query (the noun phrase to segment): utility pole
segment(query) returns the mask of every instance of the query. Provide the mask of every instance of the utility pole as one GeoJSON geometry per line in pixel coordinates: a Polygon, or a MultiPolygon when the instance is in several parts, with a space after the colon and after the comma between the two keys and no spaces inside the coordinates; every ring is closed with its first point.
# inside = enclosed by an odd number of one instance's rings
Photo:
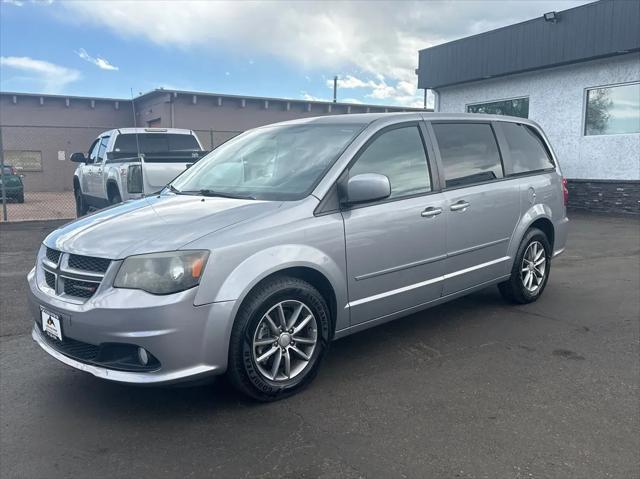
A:
{"type": "Polygon", "coordinates": [[[334,76],[333,95],[333,103],[336,103],[337,101],[337,88],[338,76],[334,76]]]}
{"type": "Polygon", "coordinates": [[[6,195],[5,190],[5,180],[4,182],[5,171],[4,156],[2,140],[2,129],[0,126],[0,177],[1,189],[2,201],[3,217],[3,221],[8,221],[7,218],[6,195]]]}

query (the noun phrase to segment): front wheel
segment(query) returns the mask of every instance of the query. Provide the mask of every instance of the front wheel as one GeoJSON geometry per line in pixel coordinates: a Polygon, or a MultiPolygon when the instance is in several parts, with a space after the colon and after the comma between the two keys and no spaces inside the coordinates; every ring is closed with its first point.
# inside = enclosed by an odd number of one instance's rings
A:
{"type": "Polygon", "coordinates": [[[497,285],[503,297],[511,302],[522,304],[534,302],[542,295],[548,281],[551,263],[551,246],[545,233],[536,228],[531,228],[526,233],[520,245],[516,255],[510,278],[506,281],[497,285]]]}
{"type": "Polygon", "coordinates": [[[88,211],[88,209],[83,195],[81,189],[76,189],[75,192],[76,216],[79,218],[85,215],[88,211]]]}
{"type": "Polygon", "coordinates": [[[239,311],[233,328],[230,342],[228,375],[232,384],[242,392],[260,401],[273,401],[295,394],[310,383],[315,376],[328,345],[330,325],[330,314],[325,300],[316,288],[301,279],[290,277],[278,277],[258,286],[245,300],[239,311]]]}

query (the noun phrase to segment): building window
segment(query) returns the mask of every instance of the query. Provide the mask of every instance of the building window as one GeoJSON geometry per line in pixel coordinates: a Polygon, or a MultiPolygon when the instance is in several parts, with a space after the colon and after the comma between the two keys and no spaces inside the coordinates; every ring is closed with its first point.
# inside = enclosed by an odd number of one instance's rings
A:
{"type": "Polygon", "coordinates": [[[505,115],[524,118],[528,118],[529,108],[529,97],[523,97],[521,98],[517,98],[480,103],[467,105],[466,109],[468,113],[479,113],[505,115]]]}
{"type": "Polygon", "coordinates": [[[4,150],[4,164],[15,167],[18,172],[38,172],[42,171],[42,155],[41,151],[8,150],[4,150]]]}
{"type": "Polygon", "coordinates": [[[585,115],[585,135],[600,135],[640,133],[640,83],[624,85],[587,89],[585,115]]]}

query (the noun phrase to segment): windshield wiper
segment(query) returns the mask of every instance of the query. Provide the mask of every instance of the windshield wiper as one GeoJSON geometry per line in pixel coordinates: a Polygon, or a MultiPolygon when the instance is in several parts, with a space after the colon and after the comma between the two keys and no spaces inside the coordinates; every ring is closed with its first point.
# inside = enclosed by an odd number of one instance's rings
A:
{"type": "Polygon", "coordinates": [[[208,197],[218,197],[238,199],[249,199],[253,200],[257,199],[254,196],[229,193],[224,192],[220,192],[209,189],[202,189],[197,192],[201,195],[208,197]]]}

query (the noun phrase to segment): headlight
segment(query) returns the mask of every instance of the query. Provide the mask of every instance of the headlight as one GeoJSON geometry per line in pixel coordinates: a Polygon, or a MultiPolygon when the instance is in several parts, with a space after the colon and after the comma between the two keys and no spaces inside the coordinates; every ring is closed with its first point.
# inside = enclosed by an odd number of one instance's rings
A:
{"type": "Polygon", "coordinates": [[[114,282],[114,287],[120,288],[139,289],[154,294],[171,294],[191,288],[199,284],[209,253],[208,251],[174,251],[176,252],[156,253],[126,257],[120,268],[114,282]]]}

